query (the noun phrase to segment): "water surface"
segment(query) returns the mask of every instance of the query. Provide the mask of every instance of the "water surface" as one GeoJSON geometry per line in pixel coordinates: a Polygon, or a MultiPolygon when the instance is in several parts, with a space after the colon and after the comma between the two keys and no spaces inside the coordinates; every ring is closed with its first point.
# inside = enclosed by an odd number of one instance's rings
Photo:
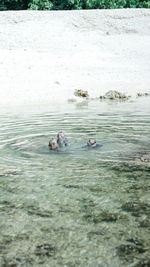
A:
{"type": "Polygon", "coordinates": [[[139,98],[134,101],[122,102],[110,102],[94,101],[75,104],[44,106],[32,106],[17,108],[1,108],[0,117],[0,177],[1,191],[0,198],[1,220],[1,235],[0,239],[2,266],[126,266],[150,266],[145,264],[150,264],[150,166],[148,162],[143,163],[140,159],[143,155],[150,155],[150,98],[139,98]],[[70,144],[68,148],[61,152],[49,152],[48,147],[49,138],[55,137],[60,130],[66,134],[70,144]],[[104,145],[99,149],[88,150],[82,148],[90,137],[95,138],[99,144],[104,145]]]}

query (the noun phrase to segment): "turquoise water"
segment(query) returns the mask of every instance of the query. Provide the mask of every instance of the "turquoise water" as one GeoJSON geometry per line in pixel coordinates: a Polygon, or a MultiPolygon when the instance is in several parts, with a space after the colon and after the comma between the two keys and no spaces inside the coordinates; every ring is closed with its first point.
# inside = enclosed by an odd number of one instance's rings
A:
{"type": "Polygon", "coordinates": [[[146,97],[126,102],[106,102],[98,101],[84,102],[79,104],[69,103],[65,106],[57,105],[10,108],[0,108],[0,187],[1,232],[0,241],[2,266],[70,266],[150,266],[150,163],[141,161],[142,155],[150,155],[150,98],[146,97]],[[60,152],[48,151],[48,142],[50,138],[55,137],[58,131],[64,131],[69,141],[70,146],[60,152]],[[83,148],[90,137],[95,138],[99,144],[104,145],[99,149],[88,150],[83,148]]]}

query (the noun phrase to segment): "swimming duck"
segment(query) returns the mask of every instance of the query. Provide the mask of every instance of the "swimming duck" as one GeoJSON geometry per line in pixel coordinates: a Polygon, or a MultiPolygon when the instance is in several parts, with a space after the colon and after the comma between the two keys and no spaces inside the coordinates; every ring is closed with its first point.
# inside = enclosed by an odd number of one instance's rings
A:
{"type": "Polygon", "coordinates": [[[97,148],[102,146],[103,145],[97,144],[95,139],[90,138],[87,143],[88,148],[97,148]]]}
{"type": "Polygon", "coordinates": [[[68,141],[63,132],[58,132],[57,137],[57,144],[60,146],[58,147],[63,147],[68,145],[68,141]]]}
{"type": "Polygon", "coordinates": [[[52,138],[51,140],[50,138],[49,145],[49,149],[51,150],[58,151],[58,145],[56,139],[52,138]]]}

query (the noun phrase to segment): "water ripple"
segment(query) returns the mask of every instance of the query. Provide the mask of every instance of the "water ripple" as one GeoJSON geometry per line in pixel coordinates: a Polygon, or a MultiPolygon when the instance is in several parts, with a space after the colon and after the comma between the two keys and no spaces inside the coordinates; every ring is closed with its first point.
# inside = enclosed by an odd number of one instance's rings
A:
{"type": "Polygon", "coordinates": [[[150,113],[148,99],[143,103],[138,100],[133,103],[112,103],[92,102],[83,109],[72,103],[65,107],[34,107],[17,111],[2,111],[0,115],[0,122],[1,126],[0,137],[0,188],[1,192],[0,205],[2,234],[0,240],[2,251],[3,261],[7,266],[20,264],[30,266],[37,266],[41,263],[45,266],[71,266],[96,266],[100,265],[115,266],[127,266],[138,260],[138,262],[148,262],[148,254],[150,250],[148,233],[149,229],[149,220],[150,182],[149,175],[150,169],[149,162],[140,160],[143,155],[150,155],[150,113]],[[60,152],[48,151],[48,140],[56,135],[61,129],[66,134],[70,144],[66,149],[60,152]],[[84,147],[90,137],[96,138],[98,144],[102,144],[102,148],[95,150],[89,150],[84,147]],[[126,257],[128,252],[130,257],[126,257]]]}

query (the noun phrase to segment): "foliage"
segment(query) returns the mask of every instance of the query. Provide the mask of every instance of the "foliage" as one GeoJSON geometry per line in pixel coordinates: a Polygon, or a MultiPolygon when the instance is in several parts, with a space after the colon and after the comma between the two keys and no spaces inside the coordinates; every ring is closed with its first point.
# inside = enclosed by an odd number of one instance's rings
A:
{"type": "Polygon", "coordinates": [[[58,10],[87,9],[106,9],[127,8],[150,8],[150,0],[0,0],[0,10],[19,10],[23,9],[40,10],[58,10]]]}
{"type": "Polygon", "coordinates": [[[86,3],[86,8],[88,9],[97,8],[104,9],[108,9],[123,8],[125,6],[126,2],[126,0],[97,0],[91,1],[93,0],[87,0],[86,3]]]}
{"type": "Polygon", "coordinates": [[[0,10],[23,10],[28,8],[28,0],[22,0],[24,1],[20,0],[0,0],[0,10]]]}
{"type": "Polygon", "coordinates": [[[33,0],[31,1],[30,1],[28,5],[29,9],[36,10],[51,10],[53,6],[52,2],[48,0],[33,0]]]}
{"type": "Polygon", "coordinates": [[[126,6],[124,7],[133,8],[150,8],[150,1],[148,0],[126,0],[126,6]]]}

